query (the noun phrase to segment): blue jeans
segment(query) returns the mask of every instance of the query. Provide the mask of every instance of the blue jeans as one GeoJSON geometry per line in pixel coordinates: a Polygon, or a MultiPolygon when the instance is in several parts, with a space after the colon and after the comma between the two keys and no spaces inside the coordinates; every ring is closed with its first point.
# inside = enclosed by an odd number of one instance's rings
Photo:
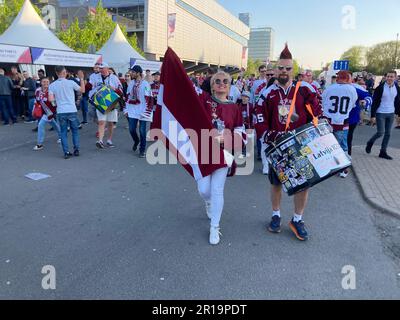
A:
{"type": "Polygon", "coordinates": [[[61,133],[59,124],[57,123],[55,119],[49,120],[51,121],[46,120],[42,117],[38,125],[38,140],[37,144],[42,146],[45,138],[45,127],[47,123],[51,124],[54,129],[57,133],[59,137],[60,140],[61,138],[61,133]]]}
{"type": "Polygon", "coordinates": [[[0,97],[0,111],[2,115],[4,123],[5,124],[9,124],[10,118],[11,116],[11,120],[15,123],[17,121],[12,105],[12,100],[10,95],[3,95],[1,96],[0,97]]]}
{"type": "Polygon", "coordinates": [[[137,133],[137,125],[139,121],[140,142],[140,146],[139,150],[141,153],[145,152],[146,148],[146,137],[147,133],[146,130],[147,126],[147,122],[145,121],[140,121],[139,119],[131,118],[128,117],[129,126],[129,130],[131,135],[135,143],[135,144],[139,142],[139,137],[137,133]]]}
{"type": "Polygon", "coordinates": [[[348,141],[347,143],[348,137],[348,128],[347,130],[337,131],[335,131],[333,132],[335,136],[343,150],[343,151],[348,152],[348,141]]]}
{"type": "Polygon", "coordinates": [[[381,138],[382,136],[384,137],[382,143],[381,147],[381,151],[386,152],[389,142],[393,125],[394,119],[394,115],[392,112],[391,114],[377,113],[376,116],[377,128],[377,132],[368,142],[368,144],[373,145],[377,139],[381,138]]]}
{"type": "Polygon", "coordinates": [[[74,151],[77,150],[79,151],[80,147],[79,130],[79,122],[77,114],[77,112],[73,112],[75,113],[61,113],[57,115],[57,118],[59,122],[60,126],[62,146],[64,153],[65,154],[69,152],[68,141],[68,131],[67,133],[68,125],[71,129],[74,148],[74,151]]]}
{"type": "Polygon", "coordinates": [[[35,120],[32,115],[33,110],[35,101],[35,98],[29,98],[28,101],[28,106],[29,110],[28,117],[29,121],[35,121],[35,120]]]}
{"type": "Polygon", "coordinates": [[[83,96],[81,102],[80,107],[82,111],[83,122],[87,122],[88,108],[88,97],[83,96]]]}

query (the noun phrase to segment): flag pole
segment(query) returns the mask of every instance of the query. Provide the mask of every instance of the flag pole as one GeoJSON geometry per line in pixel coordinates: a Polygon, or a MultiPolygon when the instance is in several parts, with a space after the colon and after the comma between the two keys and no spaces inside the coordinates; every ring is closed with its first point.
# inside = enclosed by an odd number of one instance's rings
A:
{"type": "Polygon", "coordinates": [[[166,16],[167,22],[166,27],[167,25],[167,30],[166,34],[167,38],[167,50],[169,46],[169,0],[167,0],[166,3],[166,11],[167,15],[166,16]]]}

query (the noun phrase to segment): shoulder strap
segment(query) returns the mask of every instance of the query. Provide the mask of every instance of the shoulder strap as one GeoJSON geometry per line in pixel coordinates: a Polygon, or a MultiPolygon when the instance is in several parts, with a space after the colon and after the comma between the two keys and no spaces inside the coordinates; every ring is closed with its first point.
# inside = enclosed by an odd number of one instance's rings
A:
{"type": "Polygon", "coordinates": [[[301,81],[298,81],[296,85],[294,94],[290,108],[290,109],[287,120],[285,130],[286,132],[289,128],[290,124],[292,115],[293,115],[295,107],[296,100],[297,98],[297,94],[301,84],[301,81]]]}
{"type": "Polygon", "coordinates": [[[312,108],[310,104],[306,104],[306,108],[309,113],[311,114],[312,118],[312,122],[315,127],[318,127],[318,119],[313,113],[312,108]]]}

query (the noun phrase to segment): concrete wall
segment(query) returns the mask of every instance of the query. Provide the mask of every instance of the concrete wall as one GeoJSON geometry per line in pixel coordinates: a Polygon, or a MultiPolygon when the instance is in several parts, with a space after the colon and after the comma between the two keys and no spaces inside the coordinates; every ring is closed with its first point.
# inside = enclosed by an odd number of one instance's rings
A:
{"type": "Polygon", "coordinates": [[[247,41],[249,38],[250,29],[241,21],[213,0],[184,0],[180,6],[177,0],[147,0],[145,6],[145,28],[144,51],[150,56],[158,58],[163,57],[168,45],[174,50],[182,60],[202,62],[208,64],[225,66],[232,65],[239,67],[247,67],[247,59],[242,60],[243,47],[247,47],[247,41]],[[167,17],[168,13],[176,13],[176,29],[174,38],[167,40],[167,17]],[[219,25],[209,21],[202,16],[188,12],[187,8],[182,8],[182,6],[188,5],[196,9],[209,18],[221,24],[219,25]],[[221,25],[227,27],[230,32],[234,32],[237,39],[233,39],[232,35],[227,35],[226,29],[221,31],[221,25]]]}

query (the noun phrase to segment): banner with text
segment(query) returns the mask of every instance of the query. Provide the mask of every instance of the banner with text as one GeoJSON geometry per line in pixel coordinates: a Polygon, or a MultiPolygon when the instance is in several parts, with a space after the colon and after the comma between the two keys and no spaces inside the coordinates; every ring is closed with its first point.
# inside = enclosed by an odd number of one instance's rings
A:
{"type": "Polygon", "coordinates": [[[7,63],[24,63],[28,64],[32,63],[32,59],[29,47],[0,44],[0,62],[7,63]]]}
{"type": "Polygon", "coordinates": [[[37,48],[31,48],[33,64],[52,65],[58,65],[78,67],[93,67],[97,63],[102,63],[102,56],[95,54],[88,54],[75,52],[54,50],[49,49],[37,48]]]}
{"type": "Polygon", "coordinates": [[[139,59],[135,59],[133,57],[130,61],[130,67],[132,67],[136,65],[138,65],[144,70],[142,71],[149,70],[152,72],[160,71],[161,69],[162,62],[156,61],[151,61],[139,59]]]}

